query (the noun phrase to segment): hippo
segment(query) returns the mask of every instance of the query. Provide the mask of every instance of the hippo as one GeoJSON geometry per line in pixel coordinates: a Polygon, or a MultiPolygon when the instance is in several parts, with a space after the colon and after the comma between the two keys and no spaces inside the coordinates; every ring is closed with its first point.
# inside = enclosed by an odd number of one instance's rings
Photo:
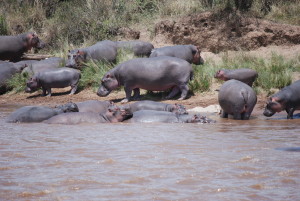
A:
{"type": "Polygon", "coordinates": [[[25,33],[14,36],[0,36],[0,60],[5,60],[14,61],[12,62],[20,61],[23,54],[28,51],[34,48],[40,49],[45,47],[45,43],[41,40],[39,38],[37,34],[32,32],[27,32],[29,33],[25,33]]]}
{"type": "Polygon", "coordinates": [[[204,64],[204,61],[200,54],[201,52],[198,47],[197,47],[193,45],[176,45],[174,46],[169,46],[158,48],[153,49],[150,55],[150,57],[167,56],[175,57],[183,59],[192,64],[192,63],[198,65],[204,64]]]}
{"type": "Polygon", "coordinates": [[[61,113],[78,112],[78,108],[76,104],[71,102],[69,103],[52,108],[44,106],[25,106],[18,109],[12,113],[7,117],[6,122],[11,123],[24,123],[41,122],[61,113]]]}
{"type": "Polygon", "coordinates": [[[134,103],[130,104],[123,105],[122,107],[126,108],[132,112],[132,113],[141,110],[150,110],[163,111],[172,112],[176,114],[187,114],[186,108],[183,105],[179,104],[168,104],[160,102],[152,101],[148,100],[144,100],[142,101],[138,101],[134,103]]]}
{"type": "Polygon", "coordinates": [[[61,114],[53,117],[45,121],[44,122],[44,123],[51,124],[70,124],[91,123],[115,123],[124,121],[124,120],[129,118],[133,115],[126,110],[120,108],[114,105],[113,107],[109,107],[106,112],[99,113],[89,112],[85,112],[71,113],[73,114],[67,113],[61,114]]]}
{"type": "Polygon", "coordinates": [[[265,109],[263,113],[265,116],[269,117],[273,115],[277,112],[282,112],[280,111],[285,110],[287,113],[287,119],[293,119],[293,114],[295,110],[299,110],[300,108],[300,80],[294,82],[290,85],[285,87],[281,90],[268,98],[267,103],[265,109]]]}
{"type": "Polygon", "coordinates": [[[53,69],[41,72],[40,72],[33,76],[27,81],[26,86],[25,92],[26,92],[30,93],[35,91],[40,88],[42,88],[43,92],[43,96],[47,96],[51,96],[51,88],[62,88],[66,87],[71,86],[71,91],[70,93],[71,95],[75,93],[77,89],[78,83],[81,76],[81,75],[80,71],[70,68],[64,67],[62,68],[53,69]],[[47,94],[46,92],[48,92],[48,95],[47,94]]]}
{"type": "Polygon", "coordinates": [[[251,87],[252,87],[253,83],[256,79],[258,76],[258,75],[257,71],[250,69],[246,68],[243,68],[239,69],[234,69],[230,70],[226,69],[221,69],[216,72],[215,77],[216,78],[220,79],[225,81],[233,79],[238,80],[247,84],[251,87]]]}
{"type": "Polygon", "coordinates": [[[21,72],[24,67],[25,69],[25,64],[21,63],[6,62],[2,62],[1,64],[0,62],[0,94],[6,93],[8,89],[7,82],[10,78],[17,73],[19,73],[21,72]]]}
{"type": "Polygon", "coordinates": [[[89,101],[79,102],[76,103],[79,109],[79,112],[89,112],[98,113],[102,113],[106,111],[107,111],[107,109],[113,105],[113,102],[109,101],[105,101],[91,100],[87,100],[89,101]]]}
{"type": "Polygon", "coordinates": [[[128,49],[133,52],[135,56],[140,56],[140,57],[144,56],[149,57],[151,53],[151,52],[154,47],[151,43],[138,40],[134,40],[130,41],[116,41],[117,48],[120,49],[128,49]]]}
{"type": "Polygon", "coordinates": [[[165,98],[169,99],[172,98],[181,90],[181,97],[177,100],[182,100],[186,98],[189,90],[188,85],[189,80],[193,79],[193,73],[192,66],[186,61],[178,58],[166,56],[160,56],[162,57],[144,58],[137,58],[129,60],[118,65],[106,73],[101,80],[101,84],[96,95],[101,96],[106,96],[113,90],[123,85],[126,93],[126,98],[121,101],[123,103],[127,102],[131,100],[135,100],[139,98],[140,94],[140,88],[147,90],[156,91],[164,91],[170,89],[172,89],[171,93],[165,98]],[[134,92],[134,96],[131,98],[132,89],[134,92]]]}
{"type": "Polygon", "coordinates": [[[68,56],[68,58],[66,62],[66,67],[76,68],[79,69],[82,67],[83,63],[87,62],[88,60],[101,61],[105,62],[114,63],[116,62],[117,51],[117,47],[115,42],[109,40],[105,40],[103,41],[97,42],[97,43],[91,46],[85,48],[77,49],[69,51],[68,56]]]}
{"type": "Polygon", "coordinates": [[[215,121],[210,119],[206,117],[199,114],[191,115],[186,114],[180,115],[170,112],[163,111],[147,110],[142,110],[134,112],[132,118],[129,119],[124,122],[135,123],[212,123],[215,121]]]}
{"type": "Polygon", "coordinates": [[[236,80],[229,80],[224,83],[221,87],[219,91],[218,98],[219,103],[222,109],[221,116],[223,118],[228,118],[228,114],[229,114],[233,115],[233,119],[240,120],[247,120],[249,119],[252,112],[257,101],[257,98],[256,94],[252,88],[246,84],[240,81],[236,80]]]}
{"type": "Polygon", "coordinates": [[[63,66],[64,60],[63,58],[57,57],[52,57],[32,63],[29,66],[27,63],[27,67],[21,72],[24,73],[28,73],[29,75],[33,75],[38,73],[39,72],[45,71],[51,69],[55,69],[60,67],[63,66]]]}

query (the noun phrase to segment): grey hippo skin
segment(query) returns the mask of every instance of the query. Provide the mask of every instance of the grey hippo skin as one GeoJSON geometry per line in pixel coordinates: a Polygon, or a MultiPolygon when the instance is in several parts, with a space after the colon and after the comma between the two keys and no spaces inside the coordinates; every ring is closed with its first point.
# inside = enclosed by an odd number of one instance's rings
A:
{"type": "Polygon", "coordinates": [[[141,110],[152,110],[161,111],[172,112],[176,114],[187,114],[186,108],[183,105],[179,104],[168,104],[160,102],[153,101],[147,100],[142,100],[144,101],[140,101],[134,102],[136,103],[122,105],[122,107],[127,109],[133,113],[134,112],[141,110]]]}
{"type": "Polygon", "coordinates": [[[27,86],[25,90],[27,92],[33,92],[40,88],[42,88],[44,97],[47,93],[45,92],[49,92],[47,96],[51,96],[51,88],[62,88],[66,87],[71,86],[71,90],[70,94],[74,94],[76,92],[79,80],[81,76],[80,71],[79,71],[75,69],[63,67],[64,68],[59,68],[51,70],[41,72],[33,76],[27,81],[26,86],[27,86]]]}
{"type": "Polygon", "coordinates": [[[198,47],[197,47],[193,45],[177,45],[173,46],[169,46],[158,48],[153,49],[151,54],[150,57],[167,56],[175,57],[180,58],[194,64],[199,65],[204,63],[204,61],[200,54],[201,52],[198,47]]]}
{"type": "Polygon", "coordinates": [[[17,61],[21,60],[22,55],[26,52],[30,50],[32,48],[37,48],[39,49],[44,48],[45,44],[44,42],[40,40],[37,34],[30,32],[26,33],[25,33],[14,36],[0,36],[0,60],[4,60],[17,61]]]}
{"type": "Polygon", "coordinates": [[[97,94],[100,96],[107,96],[112,90],[116,89],[121,86],[124,86],[126,97],[122,102],[127,102],[131,100],[131,99],[135,100],[139,98],[140,94],[140,88],[147,90],[154,91],[164,91],[172,88],[171,93],[165,98],[169,99],[173,97],[181,91],[181,97],[177,100],[182,100],[186,98],[189,89],[188,86],[188,82],[192,79],[193,75],[192,67],[189,63],[184,60],[175,57],[161,56],[163,57],[145,58],[138,58],[129,60],[118,65],[105,74],[101,81],[101,84],[98,90],[97,94]],[[131,97],[132,89],[134,91],[134,95],[132,99],[131,97]]]}
{"type": "Polygon", "coordinates": [[[198,115],[200,114],[190,115],[186,114],[180,115],[173,113],[164,111],[146,110],[141,110],[133,113],[133,117],[128,120],[124,121],[126,122],[133,123],[212,123],[216,121],[208,119],[204,116],[198,115]]]}
{"type": "Polygon", "coordinates": [[[1,62],[0,65],[0,94],[6,93],[8,89],[7,82],[7,81],[11,79],[13,75],[14,75],[21,72],[24,67],[25,69],[25,64],[21,63],[3,62],[1,62]]]}
{"type": "Polygon", "coordinates": [[[287,119],[293,119],[293,114],[295,110],[299,110],[300,108],[300,80],[299,80],[297,81],[296,81],[290,85],[283,88],[283,89],[269,97],[267,101],[267,104],[263,113],[265,116],[269,117],[273,115],[277,112],[280,112],[284,110],[287,112],[287,119]]]}
{"type": "Polygon", "coordinates": [[[114,107],[109,107],[106,112],[100,113],[85,112],[71,113],[73,114],[67,113],[58,115],[51,118],[43,122],[50,124],[71,124],[92,123],[115,123],[124,121],[124,120],[129,118],[133,115],[132,114],[125,110],[121,109],[116,106],[112,106],[114,107]]]}
{"type": "Polygon", "coordinates": [[[115,42],[109,40],[106,40],[98,42],[97,43],[91,46],[85,48],[77,49],[69,51],[68,56],[68,58],[66,62],[66,67],[76,68],[78,69],[82,67],[83,63],[84,63],[90,60],[107,62],[111,63],[115,63],[117,54],[117,46],[115,42]]]}
{"type": "Polygon", "coordinates": [[[252,112],[257,101],[257,97],[254,91],[251,87],[244,83],[240,81],[236,80],[229,80],[224,83],[221,87],[218,96],[218,100],[222,110],[221,118],[228,118],[228,114],[233,115],[233,118],[239,120],[247,120],[249,119],[252,112]]]}
{"type": "Polygon", "coordinates": [[[89,100],[88,101],[80,102],[76,103],[79,109],[79,112],[86,112],[101,113],[106,112],[108,108],[112,106],[113,104],[112,102],[108,101],[107,101],[89,100]]]}
{"type": "Polygon", "coordinates": [[[225,81],[233,79],[238,80],[247,84],[252,87],[253,83],[256,79],[258,77],[258,73],[254,70],[245,68],[240,68],[242,69],[235,69],[231,70],[225,69],[221,69],[216,72],[215,77],[216,78],[220,79],[225,81]]]}
{"type": "Polygon", "coordinates": [[[18,109],[9,115],[6,121],[6,122],[11,123],[18,123],[25,122],[23,123],[37,122],[41,122],[50,118],[56,115],[63,113],[74,112],[78,112],[78,108],[76,104],[74,103],[67,103],[67,104],[59,106],[55,107],[57,108],[52,108],[44,106],[25,106],[18,109]]]}
{"type": "Polygon", "coordinates": [[[135,56],[145,56],[149,57],[151,53],[151,52],[154,47],[151,43],[138,40],[134,40],[130,41],[116,41],[117,47],[119,49],[127,49],[133,52],[135,56]]]}
{"type": "Polygon", "coordinates": [[[27,67],[21,72],[23,73],[27,72],[29,75],[33,75],[38,73],[44,71],[52,69],[55,69],[59,67],[62,67],[64,63],[64,59],[59,57],[50,57],[50,58],[42,60],[30,64],[28,65],[27,63],[27,67]]]}

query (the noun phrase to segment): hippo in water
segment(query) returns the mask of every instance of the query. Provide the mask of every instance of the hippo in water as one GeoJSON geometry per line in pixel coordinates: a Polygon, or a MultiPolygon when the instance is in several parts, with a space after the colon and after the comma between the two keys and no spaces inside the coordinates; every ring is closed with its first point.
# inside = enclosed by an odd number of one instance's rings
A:
{"type": "Polygon", "coordinates": [[[0,60],[20,61],[23,54],[28,51],[34,48],[40,49],[45,47],[45,43],[39,39],[38,35],[37,34],[32,32],[27,32],[29,33],[25,33],[14,36],[0,36],[0,60]]]}
{"type": "Polygon", "coordinates": [[[124,105],[121,107],[126,108],[132,112],[132,113],[141,110],[150,110],[163,111],[172,112],[178,114],[187,114],[186,108],[183,105],[179,104],[170,104],[159,102],[147,100],[142,100],[144,101],[138,101],[134,103],[124,105]]]}
{"type": "Polygon", "coordinates": [[[70,124],[91,123],[115,123],[124,121],[124,120],[129,118],[133,115],[132,114],[126,110],[122,109],[115,105],[113,105],[107,109],[107,111],[100,113],[85,112],[71,113],[73,114],[67,113],[61,114],[53,117],[45,121],[44,122],[44,123],[53,124],[70,124]]]}
{"type": "Polygon", "coordinates": [[[149,54],[150,56],[152,50],[154,47],[151,43],[138,40],[134,40],[130,41],[116,41],[116,43],[118,50],[121,49],[127,49],[133,52],[135,56],[145,56],[149,57],[149,54]]]}
{"type": "Polygon", "coordinates": [[[284,110],[287,112],[287,119],[293,119],[293,114],[295,110],[299,110],[300,108],[300,80],[296,81],[290,85],[285,87],[281,90],[268,98],[267,104],[263,113],[265,116],[269,117],[273,115],[277,112],[280,112],[284,110]]]}
{"type": "Polygon", "coordinates": [[[218,98],[219,103],[222,109],[222,112],[221,117],[224,118],[228,118],[228,114],[234,115],[233,116],[233,118],[239,120],[248,120],[255,106],[257,101],[257,97],[254,91],[251,87],[244,83],[240,81],[236,80],[229,80],[224,83],[221,87],[219,91],[218,98]]]}
{"type": "Polygon", "coordinates": [[[181,91],[181,97],[177,100],[182,100],[186,98],[189,90],[188,85],[189,80],[191,80],[193,76],[193,71],[191,65],[186,61],[178,58],[165,56],[149,58],[138,58],[129,60],[118,65],[105,74],[101,80],[101,84],[98,90],[97,95],[102,96],[107,96],[113,90],[123,85],[126,93],[126,98],[121,102],[127,102],[133,99],[134,100],[139,98],[140,94],[140,88],[153,91],[164,91],[170,89],[172,89],[171,93],[165,98],[170,99],[181,91]],[[134,92],[134,96],[131,98],[132,89],[134,92]]]}
{"type": "Polygon", "coordinates": [[[258,76],[258,75],[257,71],[250,69],[244,68],[240,68],[242,69],[231,69],[233,70],[224,69],[218,70],[215,75],[215,78],[217,78],[225,81],[233,79],[238,80],[247,84],[251,87],[252,87],[253,83],[256,79],[258,76]]]}
{"type": "Polygon", "coordinates": [[[74,103],[68,103],[64,105],[57,106],[54,108],[52,108],[44,106],[25,106],[18,109],[9,115],[6,121],[6,122],[11,123],[16,123],[27,122],[25,123],[34,122],[41,122],[50,118],[56,115],[63,113],[73,112],[77,112],[79,111],[77,105],[74,103]]]}
{"type": "Polygon", "coordinates": [[[180,58],[194,64],[199,65],[204,63],[204,61],[200,54],[201,52],[198,47],[197,47],[193,45],[177,45],[173,46],[169,46],[158,48],[153,49],[150,55],[150,57],[167,56],[175,57],[180,58]]]}
{"type": "Polygon", "coordinates": [[[169,112],[164,111],[146,110],[141,110],[133,113],[133,117],[126,121],[126,122],[135,123],[212,123],[216,121],[207,118],[207,117],[199,115],[200,114],[191,115],[185,114],[181,115],[169,112]]]}
{"type": "Polygon", "coordinates": [[[71,86],[71,90],[70,94],[74,94],[76,92],[79,80],[81,76],[80,71],[79,71],[75,69],[65,67],[63,68],[51,69],[51,70],[40,72],[29,79],[26,84],[27,86],[25,90],[27,92],[33,92],[40,88],[42,88],[44,97],[46,94],[46,92],[49,92],[47,96],[51,96],[51,88],[62,88],[66,87],[71,86]]]}
{"type": "Polygon", "coordinates": [[[117,46],[115,42],[109,40],[106,40],[98,42],[97,43],[91,46],[84,48],[77,49],[69,51],[68,56],[68,58],[66,62],[66,67],[76,68],[78,69],[82,67],[83,63],[84,63],[90,60],[107,62],[111,63],[115,63],[117,54],[117,46]]]}

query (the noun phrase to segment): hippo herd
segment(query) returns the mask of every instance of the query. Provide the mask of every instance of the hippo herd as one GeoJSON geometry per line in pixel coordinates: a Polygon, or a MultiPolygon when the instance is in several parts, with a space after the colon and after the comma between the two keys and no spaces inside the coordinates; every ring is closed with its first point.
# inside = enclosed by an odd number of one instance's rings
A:
{"type": "MultiPolygon", "coordinates": [[[[171,99],[180,93],[179,101],[187,98],[189,81],[193,79],[193,71],[192,64],[199,65],[204,63],[199,47],[192,45],[178,45],[155,48],[151,43],[137,40],[129,41],[117,41],[105,40],[88,47],[70,50],[66,59],[55,57],[42,60],[22,60],[22,55],[32,48],[43,48],[45,44],[36,33],[29,32],[15,36],[0,36],[0,94],[6,91],[6,82],[16,73],[26,72],[31,76],[26,83],[26,92],[32,92],[41,88],[44,96],[51,96],[51,88],[58,88],[71,87],[70,95],[76,92],[81,76],[81,71],[89,60],[105,62],[115,64],[119,49],[123,49],[134,53],[138,58],[131,59],[117,65],[106,73],[102,78],[97,94],[102,97],[107,96],[114,90],[123,86],[125,91],[125,98],[121,101],[122,105],[120,106],[108,101],[89,100],[84,102],[70,103],[53,108],[38,106],[25,106],[15,111],[7,118],[7,122],[42,122],[52,124],[106,123],[123,122],[157,122],[180,123],[211,123],[215,121],[199,114],[189,115],[182,104],[168,104],[152,101],[138,101],[134,103],[127,103],[133,100],[140,100],[140,89],[152,91],[170,91],[165,99],[171,99]]],[[[215,78],[225,81],[219,90],[218,100],[222,110],[221,117],[226,118],[232,114],[233,119],[244,120],[249,119],[257,101],[257,96],[252,86],[259,74],[253,69],[240,68],[235,70],[221,69],[216,72],[215,78]]],[[[286,109],[288,119],[292,119],[294,111],[300,108],[300,80],[284,88],[269,98],[263,114],[267,117],[286,109]]]]}

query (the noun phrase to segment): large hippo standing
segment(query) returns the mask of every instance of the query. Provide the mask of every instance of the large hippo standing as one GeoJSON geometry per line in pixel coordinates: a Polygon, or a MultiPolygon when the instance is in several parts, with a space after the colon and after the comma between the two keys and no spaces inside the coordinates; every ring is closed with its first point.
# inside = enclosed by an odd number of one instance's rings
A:
{"type": "Polygon", "coordinates": [[[85,48],[77,49],[69,51],[68,56],[68,60],[67,58],[66,65],[67,67],[76,68],[81,68],[83,64],[89,60],[100,61],[112,63],[115,63],[117,54],[117,47],[115,42],[109,40],[105,40],[103,41],[97,42],[97,43],[91,46],[85,48]]]}
{"type": "Polygon", "coordinates": [[[136,123],[211,123],[215,121],[207,118],[207,117],[199,115],[200,114],[190,115],[186,114],[180,115],[173,113],[164,111],[146,110],[141,110],[133,113],[133,117],[128,120],[125,122],[136,123]]]}
{"type": "Polygon", "coordinates": [[[197,47],[193,45],[176,45],[174,46],[169,46],[158,48],[153,49],[151,55],[150,53],[150,57],[167,56],[175,57],[180,58],[194,64],[199,65],[204,63],[204,61],[200,54],[201,52],[198,47],[197,47]]]}
{"type": "Polygon", "coordinates": [[[240,69],[235,69],[231,70],[225,69],[221,69],[216,72],[215,77],[216,78],[220,79],[225,81],[233,79],[238,80],[247,84],[252,87],[253,83],[256,79],[258,76],[258,75],[257,71],[250,69],[246,68],[242,68],[240,69]]]}
{"type": "Polygon", "coordinates": [[[106,111],[107,111],[107,109],[113,105],[113,102],[109,101],[105,101],[91,100],[87,100],[89,101],[78,102],[76,103],[79,109],[79,112],[89,112],[98,113],[102,113],[106,111]]]}
{"type": "Polygon", "coordinates": [[[51,96],[51,88],[62,88],[66,87],[71,86],[71,90],[70,94],[74,94],[76,92],[79,81],[81,75],[80,71],[75,69],[64,67],[63,68],[59,68],[41,72],[33,76],[27,81],[26,86],[27,86],[25,90],[27,92],[33,92],[40,88],[42,88],[44,97],[47,93],[45,92],[49,92],[47,96],[51,96]]]}
{"type": "Polygon", "coordinates": [[[222,112],[221,117],[224,118],[228,118],[228,114],[234,115],[233,116],[233,118],[239,120],[247,120],[249,119],[252,112],[257,101],[257,97],[256,94],[252,88],[246,84],[240,81],[236,80],[229,80],[224,83],[221,87],[219,91],[218,98],[219,103],[222,109],[222,112]]]}
{"type": "Polygon", "coordinates": [[[163,111],[172,112],[176,114],[187,114],[186,108],[183,105],[179,104],[170,104],[159,102],[149,100],[145,100],[141,101],[138,101],[134,103],[124,105],[121,107],[126,108],[133,113],[134,112],[141,110],[150,110],[163,111]]]}
{"type": "Polygon", "coordinates": [[[17,61],[21,60],[22,55],[26,52],[30,50],[32,48],[36,48],[40,49],[44,47],[45,43],[39,39],[38,35],[37,34],[32,32],[27,32],[29,33],[25,33],[14,36],[0,36],[0,60],[4,60],[17,61]]]}
{"type": "Polygon", "coordinates": [[[27,72],[29,75],[33,75],[38,73],[44,71],[52,69],[55,69],[59,67],[62,67],[64,62],[64,59],[59,57],[50,57],[50,58],[38,61],[33,63],[29,65],[27,63],[27,67],[21,72],[23,73],[27,72]]]}
{"type": "Polygon", "coordinates": [[[124,121],[124,120],[129,118],[133,115],[126,110],[120,109],[118,106],[108,107],[107,111],[103,112],[104,113],[85,112],[71,113],[73,114],[67,113],[61,114],[53,117],[43,122],[50,124],[70,124],[91,123],[115,123],[124,121]]]}
{"type": "Polygon", "coordinates": [[[293,114],[295,110],[299,110],[300,108],[300,80],[296,81],[290,85],[283,88],[283,89],[269,97],[267,104],[263,113],[265,116],[269,117],[273,115],[277,112],[280,112],[284,110],[287,112],[287,119],[293,119],[293,114]]]}
{"type": "Polygon", "coordinates": [[[182,100],[186,98],[189,89],[188,86],[188,82],[192,79],[193,75],[192,67],[189,63],[184,60],[175,57],[161,56],[163,57],[145,58],[138,58],[129,60],[118,65],[105,74],[101,80],[101,84],[98,90],[97,94],[100,96],[106,96],[113,90],[121,86],[124,86],[126,98],[122,100],[123,103],[132,100],[130,99],[137,99],[140,95],[140,88],[153,91],[164,91],[172,88],[171,93],[165,98],[169,99],[173,97],[181,90],[181,97],[177,100],[182,100]],[[134,96],[131,98],[132,89],[134,92],[134,96]]]}
{"type": "Polygon", "coordinates": [[[151,53],[151,52],[154,47],[151,43],[138,40],[134,40],[130,41],[116,41],[117,47],[119,49],[127,49],[133,52],[135,56],[145,56],[149,57],[151,53]]]}
{"type": "Polygon", "coordinates": [[[27,122],[25,123],[34,122],[41,122],[50,118],[56,115],[63,113],[74,112],[78,112],[78,108],[76,104],[74,103],[66,103],[68,104],[58,106],[54,108],[52,108],[44,106],[25,106],[18,109],[12,113],[8,116],[6,122],[11,123],[16,123],[27,122]]]}

